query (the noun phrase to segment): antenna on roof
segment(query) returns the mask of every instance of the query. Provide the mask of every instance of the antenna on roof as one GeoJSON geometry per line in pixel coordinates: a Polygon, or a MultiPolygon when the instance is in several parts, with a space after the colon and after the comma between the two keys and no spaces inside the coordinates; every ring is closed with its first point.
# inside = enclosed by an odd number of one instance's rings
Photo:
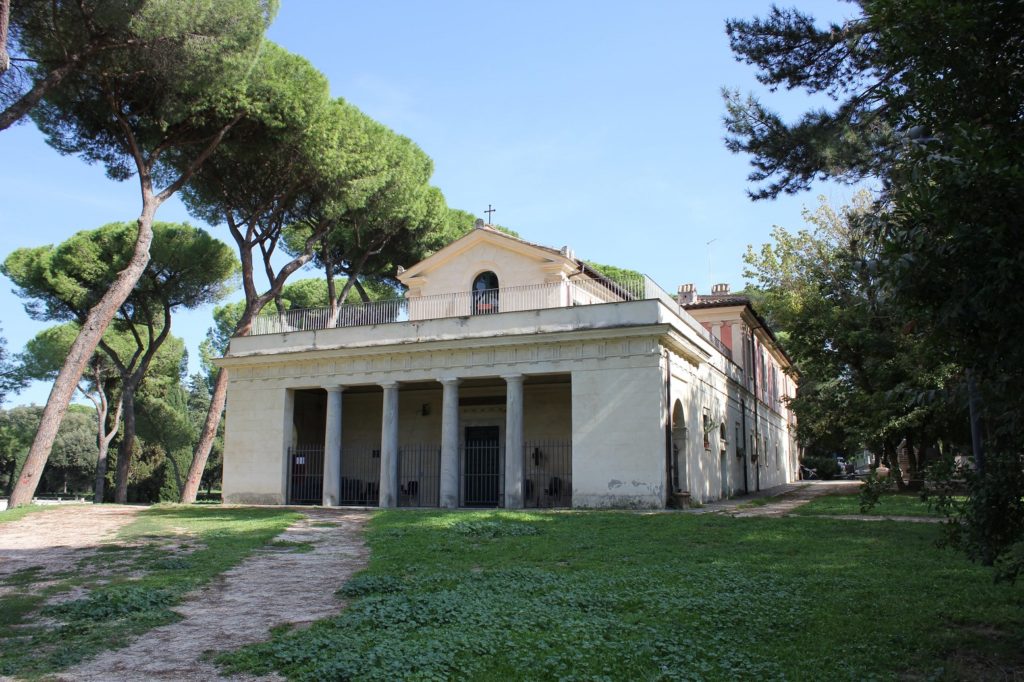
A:
{"type": "Polygon", "coordinates": [[[714,238],[706,242],[707,250],[708,266],[709,278],[708,282],[709,290],[713,286],[714,282],[712,266],[712,251],[711,246],[718,238],[714,238]]]}

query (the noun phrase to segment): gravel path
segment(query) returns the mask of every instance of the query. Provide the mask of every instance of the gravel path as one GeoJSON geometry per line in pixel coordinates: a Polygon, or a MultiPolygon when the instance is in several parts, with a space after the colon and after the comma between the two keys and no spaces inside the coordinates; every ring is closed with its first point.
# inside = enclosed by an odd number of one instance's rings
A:
{"type": "Polygon", "coordinates": [[[313,551],[303,552],[290,548],[268,547],[258,551],[199,591],[174,610],[184,616],[181,621],[154,629],[142,635],[126,648],[105,652],[95,659],[65,671],[56,678],[64,680],[210,680],[218,677],[216,666],[201,659],[206,651],[224,651],[267,639],[272,626],[288,623],[301,625],[336,614],[345,604],[333,595],[351,575],[365,565],[368,555],[361,531],[370,514],[365,511],[305,510],[305,516],[276,538],[281,541],[314,543],[313,551]]]}
{"type": "Polygon", "coordinates": [[[62,505],[29,514],[15,521],[0,524],[0,578],[30,567],[42,567],[42,575],[73,569],[80,559],[93,553],[101,545],[113,538],[119,529],[131,522],[146,507],[119,505],[62,505]]]}

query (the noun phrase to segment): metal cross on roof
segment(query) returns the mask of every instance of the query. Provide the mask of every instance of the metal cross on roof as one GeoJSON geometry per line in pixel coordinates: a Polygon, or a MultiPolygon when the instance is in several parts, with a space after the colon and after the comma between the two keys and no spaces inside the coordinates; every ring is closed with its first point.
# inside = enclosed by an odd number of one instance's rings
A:
{"type": "Polygon", "coordinates": [[[491,204],[488,204],[488,209],[484,212],[488,214],[488,224],[493,224],[492,221],[492,214],[497,210],[492,208],[491,204]]]}

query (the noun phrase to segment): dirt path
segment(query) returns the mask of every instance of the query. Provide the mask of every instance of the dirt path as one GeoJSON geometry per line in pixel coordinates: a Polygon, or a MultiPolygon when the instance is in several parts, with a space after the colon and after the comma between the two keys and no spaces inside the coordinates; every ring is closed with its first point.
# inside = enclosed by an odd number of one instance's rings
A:
{"type": "Polygon", "coordinates": [[[727,511],[730,515],[738,518],[759,517],[779,517],[784,515],[820,496],[832,494],[852,494],[861,485],[860,481],[808,481],[799,487],[784,494],[777,499],[760,506],[743,508],[727,511]]]}
{"type": "Polygon", "coordinates": [[[362,527],[370,516],[368,512],[324,510],[307,510],[305,518],[288,528],[277,540],[315,544],[312,551],[298,552],[293,548],[269,548],[261,549],[174,609],[184,617],[181,621],[149,631],[125,648],[104,653],[97,658],[63,672],[56,678],[64,680],[209,680],[218,678],[217,668],[211,663],[198,660],[206,650],[225,651],[268,638],[271,627],[285,623],[305,624],[338,613],[345,604],[333,594],[351,575],[365,565],[368,553],[362,539],[362,527]]]}
{"type": "Polygon", "coordinates": [[[927,516],[873,515],[858,514],[844,515],[830,515],[806,514],[803,518],[823,518],[833,520],[843,520],[875,522],[882,521],[891,521],[915,523],[942,523],[945,519],[941,517],[927,516]]]}
{"type": "Polygon", "coordinates": [[[145,507],[117,505],[64,505],[31,513],[16,521],[0,524],[0,578],[30,567],[43,567],[44,575],[72,569],[79,560],[95,551],[98,547],[113,538],[119,529],[131,522],[145,507]]]}

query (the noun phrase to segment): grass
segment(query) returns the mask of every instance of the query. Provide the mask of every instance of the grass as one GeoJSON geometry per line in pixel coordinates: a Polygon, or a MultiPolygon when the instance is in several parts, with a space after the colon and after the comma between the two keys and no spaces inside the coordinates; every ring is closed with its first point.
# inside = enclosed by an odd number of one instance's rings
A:
{"type": "Polygon", "coordinates": [[[299,631],[278,630],[271,640],[218,656],[224,672],[262,674],[277,671],[294,680],[345,679],[601,680],[772,679],[983,679],[1024,672],[1024,585],[993,585],[990,571],[934,546],[939,529],[929,524],[867,524],[816,518],[740,518],[688,514],[440,512],[403,511],[378,513],[368,528],[371,564],[340,591],[350,602],[344,613],[299,631]]]}
{"type": "Polygon", "coordinates": [[[929,509],[927,502],[923,501],[917,493],[884,493],[873,508],[866,512],[860,511],[859,495],[828,495],[819,497],[791,512],[800,515],[857,515],[922,517],[927,516],[939,517],[939,514],[929,509]]]}
{"type": "Polygon", "coordinates": [[[119,534],[116,543],[101,547],[100,551],[79,561],[76,570],[56,576],[41,574],[39,567],[31,567],[7,577],[2,584],[15,589],[0,598],[0,675],[35,678],[70,666],[102,651],[125,645],[133,636],[179,618],[171,609],[187,594],[206,583],[270,541],[299,516],[287,510],[168,506],[151,508],[143,512],[119,534]],[[44,599],[76,589],[86,589],[85,597],[45,607],[44,599]]]}
{"type": "Polygon", "coordinates": [[[29,514],[60,508],[59,505],[41,505],[31,504],[22,506],[17,508],[0,511],[0,524],[11,522],[18,520],[29,514]]]}

